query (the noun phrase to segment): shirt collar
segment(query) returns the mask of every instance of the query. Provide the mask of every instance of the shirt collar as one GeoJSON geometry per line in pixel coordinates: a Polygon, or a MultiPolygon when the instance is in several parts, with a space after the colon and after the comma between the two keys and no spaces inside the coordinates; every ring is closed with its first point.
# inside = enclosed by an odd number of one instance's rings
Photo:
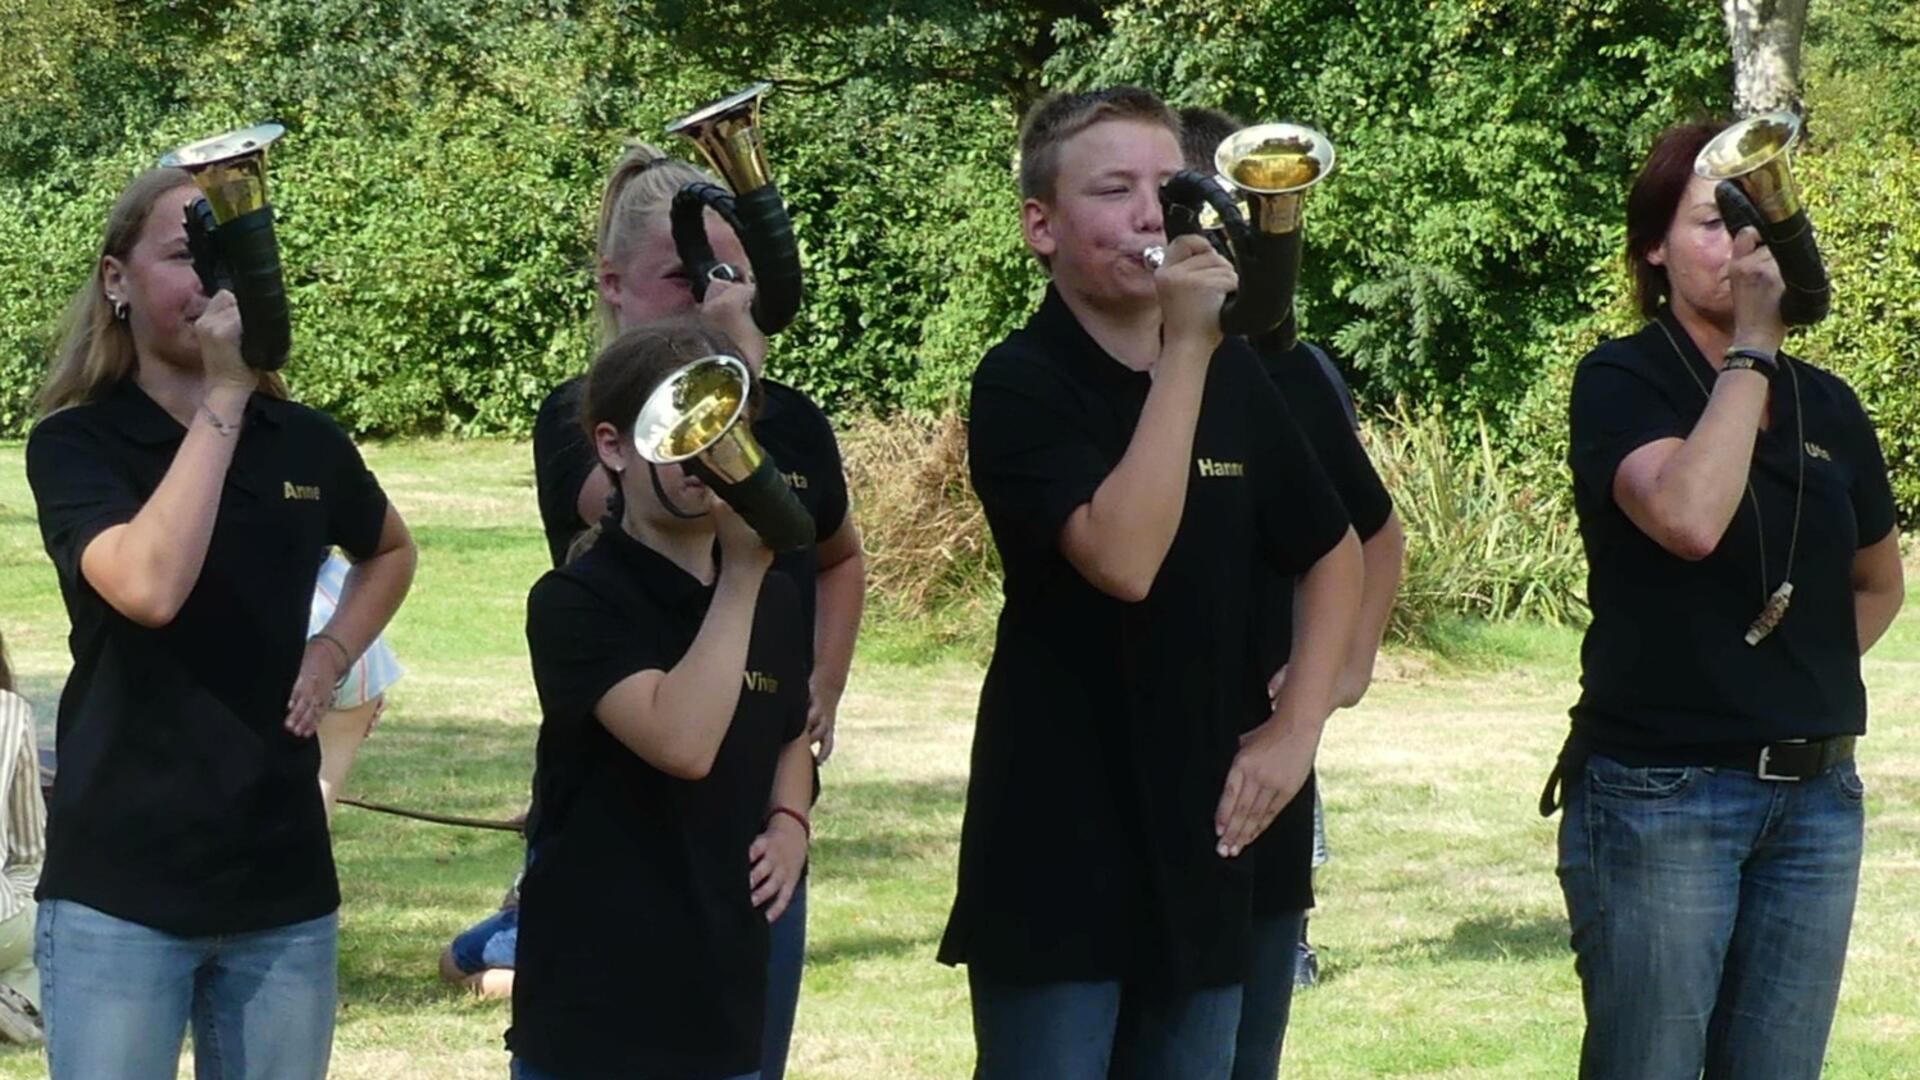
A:
{"type": "Polygon", "coordinates": [[[1088,377],[1104,385],[1127,386],[1150,382],[1150,373],[1130,368],[1111,355],[1087,332],[1054,285],[1049,284],[1041,306],[1029,320],[1028,329],[1046,339],[1053,347],[1050,351],[1071,371],[1088,377]]]}
{"type": "Polygon", "coordinates": [[[674,562],[627,533],[616,518],[610,516],[603,520],[596,548],[604,548],[615,563],[639,580],[645,590],[665,605],[678,609],[695,607],[709,601],[714,586],[704,584],[674,562]]]}
{"type": "MultiPolygon", "coordinates": [[[[1719,372],[1708,360],[1669,306],[1663,305],[1655,317],[1656,325],[1652,324],[1643,332],[1648,335],[1651,349],[1658,354],[1671,358],[1676,344],[1684,364],[1696,374],[1699,385],[1710,393],[1719,372]],[[1667,342],[1670,334],[1673,344],[1667,342]],[[1668,333],[1660,332],[1663,326],[1668,333]]],[[[1783,378],[1773,384],[1776,389],[1785,387],[1785,408],[1795,407],[1800,402],[1798,380],[1783,378]]],[[[1775,423],[1762,433],[1763,437],[1777,428],[1783,407],[1777,400],[1769,405],[1770,414],[1775,423]]],[[[1777,355],[1782,366],[1796,362],[1782,349],[1777,355]]]]}
{"type": "Polygon", "coordinates": [[[758,375],[754,381],[759,391],[755,423],[767,420],[779,414],[786,406],[786,394],[790,390],[777,381],[758,375]]]}
{"type": "Polygon", "coordinates": [[[1717,373],[1670,307],[1662,306],[1655,318],[1656,325],[1650,326],[1647,332],[1654,350],[1671,355],[1677,345],[1681,361],[1694,371],[1710,388],[1717,373]]]}
{"type": "MultiPolygon", "coordinates": [[[[103,411],[116,428],[138,443],[153,445],[177,442],[184,438],[186,429],[144,391],[132,376],[121,379],[100,402],[103,411]]],[[[244,414],[249,424],[258,422],[277,427],[280,419],[274,408],[279,403],[256,390],[248,399],[244,414]]]]}

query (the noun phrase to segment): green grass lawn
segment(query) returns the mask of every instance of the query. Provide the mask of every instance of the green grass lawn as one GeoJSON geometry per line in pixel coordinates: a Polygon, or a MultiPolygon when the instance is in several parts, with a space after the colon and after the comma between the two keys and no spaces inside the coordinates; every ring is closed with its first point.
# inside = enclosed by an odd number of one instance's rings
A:
{"type": "MultiPolygon", "coordinates": [[[[1287,1057],[1290,1076],[1570,1077],[1582,1022],[1553,863],[1553,828],[1533,808],[1575,690],[1577,634],[1553,629],[1463,627],[1447,661],[1395,652],[1365,704],[1335,720],[1321,762],[1335,859],[1322,875],[1313,932],[1325,965],[1323,985],[1297,997],[1287,1057]]],[[[931,959],[951,894],[979,666],[959,660],[899,662],[897,656],[925,656],[893,635],[857,662],[817,817],[809,959],[791,1075],[801,1078],[966,1077],[972,1057],[964,976],[931,959]]],[[[367,455],[421,541],[420,576],[389,636],[409,669],[348,787],[370,799],[501,818],[523,806],[538,718],[522,639],[523,596],[545,563],[524,443],[428,443],[372,447],[367,455]]],[[[353,1078],[505,1076],[505,1005],[469,999],[436,981],[434,959],[450,936],[496,904],[520,857],[511,835],[419,824],[343,807],[335,825],[343,892],[341,1005],[333,1075],[353,1078]]],[[[1862,750],[1869,795],[1869,847],[1829,1076],[1920,1077],[1920,617],[1913,606],[1867,665],[1876,732],[1862,750]]],[[[28,695],[51,711],[68,662],[54,573],[41,551],[17,443],[0,449],[0,621],[28,695]]],[[[37,1055],[0,1052],[0,1076],[41,1076],[37,1055]]]]}

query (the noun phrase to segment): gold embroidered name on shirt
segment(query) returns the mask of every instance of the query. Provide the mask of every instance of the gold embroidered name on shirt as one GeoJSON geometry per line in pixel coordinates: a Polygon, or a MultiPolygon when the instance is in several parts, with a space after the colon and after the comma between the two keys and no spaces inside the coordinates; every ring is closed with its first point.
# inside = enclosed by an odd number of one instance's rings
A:
{"type": "Polygon", "coordinates": [[[743,676],[746,687],[749,691],[768,694],[778,693],[779,679],[760,672],[746,671],[743,676]]]}
{"type": "Polygon", "coordinates": [[[804,490],[808,488],[808,479],[805,474],[794,472],[788,472],[782,474],[791,487],[796,490],[804,490]]]}
{"type": "Polygon", "coordinates": [[[1201,477],[1244,477],[1244,464],[1239,462],[1225,461],[1218,461],[1207,458],[1197,458],[1196,463],[1201,477]]]}
{"type": "Polygon", "coordinates": [[[284,482],[284,500],[318,501],[322,498],[320,486],[316,485],[305,485],[297,484],[290,482],[284,482]]]}
{"type": "Polygon", "coordinates": [[[1832,461],[1832,456],[1827,449],[1811,441],[1805,441],[1805,448],[1808,455],[1819,460],[1832,461]]]}

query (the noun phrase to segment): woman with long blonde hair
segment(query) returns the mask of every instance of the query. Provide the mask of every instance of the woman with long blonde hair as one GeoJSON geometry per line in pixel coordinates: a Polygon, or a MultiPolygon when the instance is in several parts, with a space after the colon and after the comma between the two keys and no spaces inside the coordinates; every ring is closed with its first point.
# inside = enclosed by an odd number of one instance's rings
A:
{"type": "Polygon", "coordinates": [[[416,553],[404,524],[344,433],[324,415],[288,401],[280,381],[244,365],[240,314],[231,293],[204,294],[187,248],[183,214],[200,195],[184,171],[160,169],[136,177],[110,211],[94,270],[73,301],[26,456],[41,529],[68,610],[73,666],[57,717],[60,760],[39,897],[36,949],[53,1078],[172,1078],[187,1025],[192,1023],[199,1075],[289,1078],[325,1075],[335,1009],[338,887],[317,783],[319,756],[312,734],[340,675],[388,622],[409,587],[416,553]],[[323,550],[331,544],[356,560],[337,610],[322,633],[307,637],[307,616],[323,550]]]}

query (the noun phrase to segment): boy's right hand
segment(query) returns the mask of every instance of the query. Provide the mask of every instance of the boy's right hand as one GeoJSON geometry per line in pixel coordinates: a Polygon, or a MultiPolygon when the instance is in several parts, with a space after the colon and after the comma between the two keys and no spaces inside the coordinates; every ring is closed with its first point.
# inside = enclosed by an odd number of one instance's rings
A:
{"type": "Polygon", "coordinates": [[[1176,239],[1166,247],[1165,261],[1154,275],[1162,316],[1165,347],[1180,343],[1198,346],[1204,356],[1209,357],[1222,340],[1220,310],[1227,297],[1237,289],[1237,273],[1231,263],[1214,250],[1204,237],[1189,234],[1176,239]]]}

